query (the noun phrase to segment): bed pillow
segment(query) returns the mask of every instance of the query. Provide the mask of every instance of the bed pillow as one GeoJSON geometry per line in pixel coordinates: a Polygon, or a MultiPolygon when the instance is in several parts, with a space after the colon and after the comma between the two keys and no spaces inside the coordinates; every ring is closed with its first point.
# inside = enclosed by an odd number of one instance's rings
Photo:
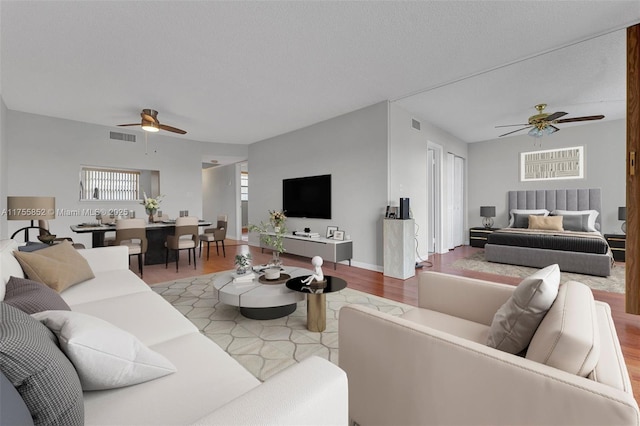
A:
{"type": "Polygon", "coordinates": [[[513,354],[518,354],[527,348],[536,330],[557,297],[560,280],[560,272],[558,264],[554,264],[546,267],[523,279],[514,291],[512,295],[497,311],[491,324],[487,341],[488,346],[513,354]]]}
{"type": "Polygon", "coordinates": [[[587,228],[586,232],[599,232],[597,228],[596,220],[599,214],[599,212],[595,210],[580,210],[576,211],[558,210],[553,210],[550,215],[559,216],[567,216],[584,215],[588,215],[587,228]]]}
{"type": "Polygon", "coordinates": [[[62,350],[73,363],[77,371],[83,390],[97,390],[117,388],[145,382],[176,372],[174,365],[163,356],[147,347],[131,334],[101,319],[83,313],[70,311],[46,311],[31,315],[48,327],[58,338],[62,350]]]}
{"type": "Polygon", "coordinates": [[[18,260],[28,278],[35,281],[45,284],[58,292],[61,292],[70,286],[95,277],[86,259],[80,254],[76,250],[68,240],[34,252],[24,252],[14,251],[14,255],[18,260]]]}
{"type": "MultiPolygon", "coordinates": [[[[509,223],[508,227],[515,227],[514,225],[515,219],[514,214],[526,215],[527,221],[529,215],[540,215],[547,216],[549,215],[549,211],[545,209],[511,209],[510,212],[509,223]]],[[[525,228],[528,226],[520,226],[525,228]]]]}
{"type": "MultiPolygon", "coordinates": [[[[2,372],[18,391],[30,412],[35,425],[84,425],[84,406],[82,390],[78,376],[73,365],[57,345],[56,336],[42,324],[27,314],[0,301],[0,368],[2,372]]],[[[4,404],[5,395],[1,396],[4,404]]]]}
{"type": "Polygon", "coordinates": [[[529,218],[532,216],[536,216],[545,217],[547,216],[541,213],[535,214],[514,213],[513,216],[513,223],[512,228],[529,228],[529,218]]]}
{"type": "Polygon", "coordinates": [[[551,230],[558,231],[563,231],[563,216],[543,216],[529,215],[529,229],[551,230]]]}
{"type": "Polygon", "coordinates": [[[556,216],[563,218],[563,226],[565,230],[569,231],[588,232],[592,232],[589,225],[590,215],[588,214],[584,214],[580,215],[570,215],[556,216]]]}

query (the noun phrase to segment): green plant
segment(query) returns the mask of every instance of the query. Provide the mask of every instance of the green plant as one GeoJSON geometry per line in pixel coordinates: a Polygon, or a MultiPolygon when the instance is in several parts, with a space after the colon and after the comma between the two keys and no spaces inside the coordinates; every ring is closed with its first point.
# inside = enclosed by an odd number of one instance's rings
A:
{"type": "Polygon", "coordinates": [[[277,211],[269,211],[269,223],[262,222],[258,225],[250,224],[248,228],[249,232],[259,232],[261,241],[268,246],[279,253],[283,253],[285,250],[283,244],[283,237],[287,232],[285,225],[286,217],[283,212],[277,211]]]}
{"type": "Polygon", "coordinates": [[[245,268],[249,266],[250,261],[252,257],[250,253],[246,253],[248,254],[237,254],[235,257],[235,264],[242,268],[245,268]]]}

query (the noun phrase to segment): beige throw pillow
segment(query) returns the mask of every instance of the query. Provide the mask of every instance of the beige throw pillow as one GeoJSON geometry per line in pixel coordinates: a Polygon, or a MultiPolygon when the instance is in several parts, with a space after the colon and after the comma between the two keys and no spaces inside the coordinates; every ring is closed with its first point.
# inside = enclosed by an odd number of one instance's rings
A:
{"type": "Polygon", "coordinates": [[[85,258],[77,252],[70,242],[64,241],[51,247],[33,252],[25,252],[15,251],[14,254],[29,279],[45,284],[58,292],[60,292],[73,285],[89,279],[94,278],[94,274],[85,258]]]}
{"type": "Polygon", "coordinates": [[[552,230],[563,231],[563,216],[541,216],[529,215],[529,229],[552,230]]]}
{"type": "Polygon", "coordinates": [[[491,324],[487,341],[488,346],[513,354],[517,354],[523,351],[529,344],[536,330],[557,297],[560,279],[560,272],[558,264],[554,264],[538,271],[526,278],[517,286],[512,295],[496,313],[491,324]]]}

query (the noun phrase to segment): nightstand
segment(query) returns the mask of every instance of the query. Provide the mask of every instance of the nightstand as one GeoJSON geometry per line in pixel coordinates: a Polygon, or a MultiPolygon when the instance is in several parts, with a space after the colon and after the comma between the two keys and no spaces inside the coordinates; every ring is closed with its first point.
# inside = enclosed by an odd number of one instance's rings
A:
{"type": "Polygon", "coordinates": [[[611,249],[615,261],[625,262],[626,234],[605,234],[604,237],[608,243],[611,249]]]}
{"type": "Polygon", "coordinates": [[[470,246],[474,247],[483,248],[487,242],[489,234],[500,228],[471,227],[469,233],[470,231],[469,241],[470,239],[470,246]]]}

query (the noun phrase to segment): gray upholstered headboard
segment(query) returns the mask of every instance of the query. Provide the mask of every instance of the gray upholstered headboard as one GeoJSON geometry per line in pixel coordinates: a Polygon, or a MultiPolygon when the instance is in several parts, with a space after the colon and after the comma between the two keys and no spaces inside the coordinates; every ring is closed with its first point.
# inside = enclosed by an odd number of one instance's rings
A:
{"type": "MultiPolygon", "coordinates": [[[[568,189],[546,190],[535,190],[513,191],[508,191],[508,213],[512,209],[546,209],[550,211],[557,209],[574,211],[579,210],[594,210],[601,212],[601,191],[599,187],[594,189],[568,189]]],[[[597,226],[596,229],[600,229],[601,217],[601,213],[596,219],[597,226]]]]}

